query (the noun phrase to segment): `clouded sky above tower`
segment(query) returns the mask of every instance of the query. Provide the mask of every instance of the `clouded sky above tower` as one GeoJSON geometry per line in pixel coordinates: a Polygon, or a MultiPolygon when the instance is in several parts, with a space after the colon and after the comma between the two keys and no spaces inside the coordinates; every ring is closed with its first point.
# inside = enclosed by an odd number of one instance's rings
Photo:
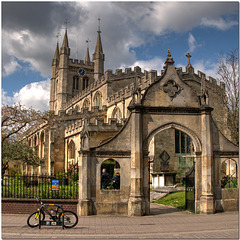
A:
{"type": "Polygon", "coordinates": [[[209,76],[215,77],[217,61],[221,52],[226,53],[238,47],[239,39],[239,26],[238,22],[239,12],[238,2],[120,2],[85,2],[2,2],[2,103],[9,104],[19,101],[28,107],[32,107],[42,110],[48,110],[49,93],[51,73],[51,64],[58,38],[61,47],[65,29],[65,20],[69,19],[68,30],[68,37],[71,50],[71,58],[84,59],[87,47],[86,40],[90,38],[89,47],[91,61],[96,44],[99,14],[101,19],[102,44],[105,57],[105,70],[138,66],[147,70],[156,70],[160,73],[167,54],[167,49],[171,50],[176,67],[185,67],[187,63],[186,53],[188,52],[192,55],[191,62],[196,71],[199,70],[204,72],[209,76]],[[59,38],[56,37],[59,32],[59,38]]]}

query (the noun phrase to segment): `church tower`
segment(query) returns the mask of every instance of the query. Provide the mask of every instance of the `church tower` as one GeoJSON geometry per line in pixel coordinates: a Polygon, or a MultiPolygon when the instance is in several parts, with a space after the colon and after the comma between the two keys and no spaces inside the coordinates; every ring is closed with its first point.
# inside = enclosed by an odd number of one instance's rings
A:
{"type": "Polygon", "coordinates": [[[59,110],[63,110],[66,106],[74,97],[82,95],[82,91],[88,91],[91,84],[101,78],[104,74],[104,56],[101,39],[100,23],[99,22],[97,40],[94,54],[93,55],[93,60],[91,61],[89,53],[89,44],[90,40],[87,40],[87,49],[86,54],[84,60],[72,59],[70,57],[70,49],[68,40],[67,23],[68,23],[66,19],[66,28],[61,48],[59,49],[59,42],[57,45],[52,63],[52,72],[50,94],[49,110],[57,114],[59,110]],[[80,71],[82,71],[80,75],[80,71]]]}
{"type": "Polygon", "coordinates": [[[56,82],[57,96],[57,107],[56,105],[55,109],[62,109],[65,104],[67,103],[68,99],[67,88],[67,84],[69,72],[69,62],[70,50],[68,42],[67,30],[66,28],[62,46],[60,50],[60,58],[58,76],[58,81],[56,82]]]}
{"type": "Polygon", "coordinates": [[[94,78],[96,82],[104,73],[104,55],[102,45],[101,38],[100,23],[100,19],[97,20],[99,20],[99,24],[98,31],[97,41],[94,54],[93,53],[94,70],[94,78]]]}
{"type": "Polygon", "coordinates": [[[52,70],[50,90],[50,96],[49,109],[50,111],[54,111],[54,107],[56,99],[56,74],[59,63],[60,56],[59,53],[59,46],[57,41],[57,44],[53,60],[52,61],[52,70]]]}

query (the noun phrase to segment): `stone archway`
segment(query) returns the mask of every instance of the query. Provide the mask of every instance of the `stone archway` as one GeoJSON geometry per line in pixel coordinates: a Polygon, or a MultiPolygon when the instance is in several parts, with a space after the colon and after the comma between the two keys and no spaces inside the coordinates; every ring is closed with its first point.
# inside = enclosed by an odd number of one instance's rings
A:
{"type": "MultiPolygon", "coordinates": [[[[145,161],[148,161],[149,167],[149,188],[156,189],[163,189],[167,190],[175,185],[179,186],[184,191],[186,189],[182,186],[186,173],[191,169],[194,164],[196,160],[196,153],[201,152],[201,143],[198,136],[194,132],[194,131],[180,124],[171,122],[172,123],[165,124],[156,128],[148,134],[143,143],[145,156],[145,161]],[[177,133],[181,133],[181,136],[185,136],[186,140],[185,139],[186,144],[193,145],[192,151],[188,151],[188,146],[180,146],[182,147],[182,151],[177,151],[176,143],[177,133]],[[149,149],[150,144],[154,151],[149,149]],[[184,147],[187,149],[184,153],[184,147]]],[[[200,166],[198,162],[197,166],[200,166]]],[[[149,200],[150,202],[150,195],[149,200]]],[[[146,181],[145,184],[146,187],[146,181]]]]}
{"type": "Polygon", "coordinates": [[[180,130],[180,131],[184,132],[188,135],[190,136],[193,141],[195,152],[201,152],[201,143],[198,136],[197,135],[194,131],[180,124],[171,122],[172,123],[165,124],[161,126],[158,127],[149,133],[143,142],[143,149],[144,151],[148,151],[148,147],[150,143],[151,140],[154,136],[155,135],[160,132],[171,128],[180,130]]]}

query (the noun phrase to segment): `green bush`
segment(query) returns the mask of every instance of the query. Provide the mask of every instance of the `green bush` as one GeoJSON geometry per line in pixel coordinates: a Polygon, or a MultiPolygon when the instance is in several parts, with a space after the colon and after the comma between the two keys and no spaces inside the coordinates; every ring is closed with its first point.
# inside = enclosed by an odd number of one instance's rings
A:
{"type": "Polygon", "coordinates": [[[234,180],[229,180],[227,181],[225,186],[223,187],[226,188],[238,188],[238,179],[232,179],[234,180]]]}
{"type": "Polygon", "coordinates": [[[56,174],[56,179],[60,179],[67,178],[67,173],[63,172],[60,172],[56,174]]]}
{"type": "Polygon", "coordinates": [[[78,172],[73,172],[71,176],[72,181],[74,182],[78,181],[79,177],[79,176],[78,172]]]}

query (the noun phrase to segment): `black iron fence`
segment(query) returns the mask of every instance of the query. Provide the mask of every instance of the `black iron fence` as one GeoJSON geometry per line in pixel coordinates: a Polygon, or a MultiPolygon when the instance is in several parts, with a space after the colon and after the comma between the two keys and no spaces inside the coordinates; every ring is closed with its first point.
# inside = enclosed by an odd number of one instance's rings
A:
{"type": "Polygon", "coordinates": [[[53,176],[43,175],[23,175],[19,174],[5,175],[3,176],[1,181],[2,193],[2,198],[34,198],[38,196],[42,199],[78,199],[78,172],[74,172],[70,174],[60,173],[53,176]]]}

